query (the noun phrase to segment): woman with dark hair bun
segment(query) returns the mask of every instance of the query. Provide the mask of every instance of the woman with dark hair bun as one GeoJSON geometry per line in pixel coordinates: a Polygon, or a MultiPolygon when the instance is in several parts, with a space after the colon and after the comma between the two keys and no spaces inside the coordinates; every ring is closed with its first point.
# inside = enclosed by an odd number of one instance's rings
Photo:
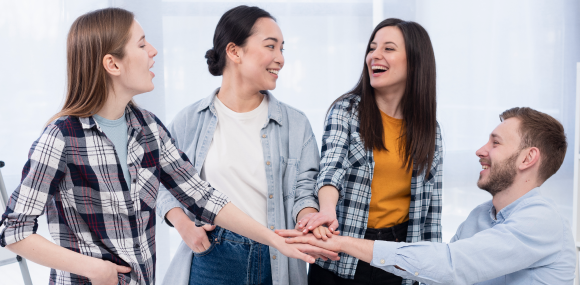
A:
{"type": "MultiPolygon", "coordinates": [[[[205,53],[209,71],[213,75],[223,77],[221,86],[204,99],[187,107],[179,113],[169,128],[178,146],[184,150],[204,179],[231,198],[232,202],[248,215],[271,230],[294,228],[296,220],[318,212],[318,204],[313,194],[319,163],[318,147],[309,122],[303,113],[277,100],[268,90],[275,89],[278,76],[284,65],[283,47],[284,43],[283,35],[274,18],[267,12],[257,7],[239,6],[226,12],[218,22],[213,39],[214,47],[205,53]]],[[[183,208],[176,198],[165,191],[161,191],[158,203],[158,214],[177,229],[184,241],[179,247],[164,280],[165,284],[307,284],[306,265],[303,261],[282,255],[278,250],[220,227],[210,226],[196,227],[190,212],[183,208]]],[[[334,220],[322,220],[333,224],[334,220]]],[[[314,254],[310,254],[316,257],[327,258],[314,254]]]]}
{"type": "MultiPolygon", "coordinates": [[[[339,229],[342,235],[365,239],[412,242],[424,241],[441,242],[442,170],[442,142],[439,126],[436,120],[436,73],[434,53],[428,33],[422,26],[414,22],[391,18],[383,21],[374,29],[367,46],[363,70],[358,83],[353,89],[340,97],[333,103],[327,115],[322,143],[322,155],[315,193],[319,199],[321,211],[298,222],[301,229],[316,228],[330,218],[338,217],[339,229]]],[[[339,261],[318,261],[309,269],[309,283],[316,284],[411,284],[411,280],[405,280],[346,254],[342,254],[339,261]]]]}

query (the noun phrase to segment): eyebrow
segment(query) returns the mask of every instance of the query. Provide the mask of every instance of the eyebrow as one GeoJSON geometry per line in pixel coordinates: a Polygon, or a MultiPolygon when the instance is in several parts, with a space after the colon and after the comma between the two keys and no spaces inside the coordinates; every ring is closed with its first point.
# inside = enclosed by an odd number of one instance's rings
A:
{"type": "Polygon", "coordinates": [[[141,36],[141,38],[137,41],[140,41],[144,39],[145,37],[145,35],[141,36]]]}
{"type": "MultiPolygon", "coordinates": [[[[265,39],[262,41],[271,40],[277,42],[275,43],[279,42],[277,38],[271,37],[269,37],[265,39]]],[[[283,44],[286,42],[282,41],[282,45],[283,44]]]]}
{"type": "Polygon", "coordinates": [[[502,137],[495,133],[492,133],[490,136],[494,138],[500,139],[501,141],[502,137]]]}
{"type": "MultiPolygon", "coordinates": [[[[387,44],[392,44],[398,47],[398,45],[393,42],[390,41],[388,42],[383,43],[386,45],[387,44]]],[[[374,41],[369,44],[370,45],[371,44],[375,44],[376,46],[376,41],[375,43],[374,41]]]]}

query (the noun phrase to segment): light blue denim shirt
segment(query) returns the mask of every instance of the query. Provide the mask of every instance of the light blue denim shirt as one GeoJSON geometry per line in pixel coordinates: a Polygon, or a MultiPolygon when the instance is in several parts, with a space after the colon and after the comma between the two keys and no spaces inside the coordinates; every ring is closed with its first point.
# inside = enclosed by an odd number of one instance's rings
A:
{"type": "Polygon", "coordinates": [[[576,261],[575,246],[570,228],[560,215],[556,206],[543,197],[536,188],[529,192],[501,210],[495,216],[495,208],[490,200],[474,209],[462,224],[449,244],[422,242],[412,244],[384,242],[378,241],[374,243],[372,265],[397,275],[429,284],[502,284],[521,285],[544,284],[573,284],[576,261]],[[395,264],[406,271],[396,269],[395,264]]]}
{"type": "MultiPolygon", "coordinates": [[[[264,94],[269,98],[268,113],[269,122],[261,129],[262,144],[264,159],[267,163],[265,165],[268,189],[267,212],[269,229],[294,229],[297,215],[302,209],[309,207],[320,209],[313,193],[319,168],[320,158],[316,141],[307,117],[301,112],[275,99],[270,93],[265,91],[264,94]]],[[[169,126],[169,130],[175,141],[176,146],[186,154],[199,173],[200,173],[209,149],[218,120],[213,102],[219,88],[209,96],[183,109],[169,126]]],[[[270,247],[273,284],[307,284],[306,263],[300,260],[287,258],[274,248],[270,247]]],[[[163,284],[187,284],[193,253],[185,243],[181,242],[165,276],[163,284]]],[[[157,214],[163,218],[170,209],[183,206],[167,190],[161,187],[157,201],[157,214]]],[[[184,209],[191,219],[191,213],[184,209]]]]}

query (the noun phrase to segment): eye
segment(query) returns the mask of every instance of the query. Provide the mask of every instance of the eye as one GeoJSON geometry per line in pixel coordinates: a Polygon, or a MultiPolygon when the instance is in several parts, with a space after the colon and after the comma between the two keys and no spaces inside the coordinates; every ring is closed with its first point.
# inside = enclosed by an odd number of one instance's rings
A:
{"type": "Polygon", "coordinates": [[[280,50],[281,52],[285,52],[283,51],[286,49],[282,48],[280,50]]]}
{"type": "Polygon", "coordinates": [[[376,49],[374,48],[369,48],[369,52],[367,53],[370,53],[374,51],[376,49]]]}
{"type": "Polygon", "coordinates": [[[390,51],[394,51],[394,49],[392,48],[385,48],[385,50],[390,51]]]}
{"type": "Polygon", "coordinates": [[[273,49],[274,49],[274,45],[267,45],[266,47],[273,49]]]}
{"type": "Polygon", "coordinates": [[[499,142],[495,141],[493,141],[493,145],[496,146],[494,145],[499,145],[499,142]]]}

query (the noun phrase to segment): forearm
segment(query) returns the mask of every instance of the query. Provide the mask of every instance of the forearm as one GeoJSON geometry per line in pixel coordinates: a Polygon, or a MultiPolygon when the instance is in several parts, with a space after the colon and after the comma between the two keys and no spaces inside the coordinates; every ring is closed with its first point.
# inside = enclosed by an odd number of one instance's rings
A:
{"type": "Polygon", "coordinates": [[[168,211],[165,217],[174,227],[179,233],[181,229],[187,222],[192,222],[190,218],[186,215],[182,208],[177,207],[168,211]]]}
{"type": "Polygon", "coordinates": [[[321,187],[318,193],[318,198],[321,212],[324,211],[335,211],[336,207],[339,197],[339,193],[337,189],[333,186],[329,185],[324,185],[326,186],[321,187]]]}
{"type": "Polygon", "coordinates": [[[15,243],[5,246],[12,252],[34,262],[44,266],[56,269],[91,278],[97,274],[94,269],[98,268],[102,260],[75,252],[55,244],[49,241],[43,237],[37,234],[32,234],[24,239],[15,243]]]}
{"type": "Polygon", "coordinates": [[[280,243],[284,243],[284,239],[259,223],[243,212],[232,203],[228,203],[218,213],[214,220],[215,224],[231,231],[247,237],[257,242],[270,246],[277,247],[280,243]]]}
{"type": "Polygon", "coordinates": [[[332,238],[339,238],[340,251],[364,261],[370,263],[373,257],[373,253],[374,241],[372,240],[360,239],[354,238],[347,236],[336,236],[332,238]]]}

